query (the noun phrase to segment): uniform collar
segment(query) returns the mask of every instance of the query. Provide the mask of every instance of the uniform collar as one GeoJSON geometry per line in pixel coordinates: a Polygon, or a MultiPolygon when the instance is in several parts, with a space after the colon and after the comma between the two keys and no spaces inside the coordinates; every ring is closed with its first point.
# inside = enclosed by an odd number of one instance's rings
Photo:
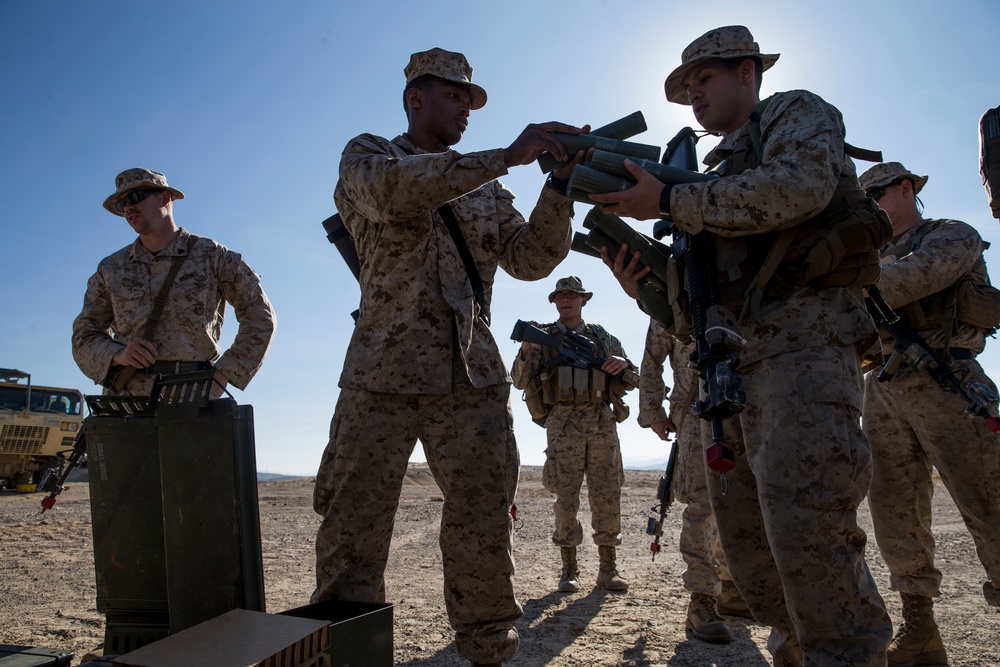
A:
{"type": "Polygon", "coordinates": [[[181,226],[178,234],[174,240],[158,253],[154,254],[144,247],[138,237],[131,246],[131,251],[128,258],[130,262],[142,262],[149,263],[159,257],[176,257],[188,255],[188,248],[187,246],[190,233],[181,226]]]}

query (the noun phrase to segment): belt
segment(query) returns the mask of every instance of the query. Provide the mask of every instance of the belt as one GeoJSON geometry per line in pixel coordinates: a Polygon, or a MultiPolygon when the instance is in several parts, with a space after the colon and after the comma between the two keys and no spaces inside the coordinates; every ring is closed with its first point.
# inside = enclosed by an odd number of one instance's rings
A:
{"type": "Polygon", "coordinates": [[[207,361],[157,361],[143,371],[148,375],[165,375],[206,370],[212,367],[211,363],[207,361]]]}

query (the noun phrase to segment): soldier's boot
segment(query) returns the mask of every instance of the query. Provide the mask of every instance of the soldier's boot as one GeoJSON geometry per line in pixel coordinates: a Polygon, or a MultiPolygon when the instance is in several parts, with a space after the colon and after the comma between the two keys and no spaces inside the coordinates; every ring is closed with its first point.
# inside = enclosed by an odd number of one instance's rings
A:
{"type": "Polygon", "coordinates": [[[596,585],[610,591],[621,592],[627,591],[629,587],[628,582],[621,576],[616,567],[616,550],[614,546],[610,545],[603,545],[598,547],[600,560],[599,570],[596,585]]]}
{"type": "Polygon", "coordinates": [[[722,615],[729,615],[752,619],[754,618],[746,602],[732,580],[721,580],[721,593],[716,597],[717,609],[718,613],[722,615]]]}
{"type": "Polygon", "coordinates": [[[725,622],[719,615],[716,608],[716,602],[714,597],[703,593],[692,593],[687,612],[686,627],[696,637],[705,641],[715,643],[730,643],[733,639],[732,634],[725,622]]]}
{"type": "Polygon", "coordinates": [[[994,587],[993,582],[988,581],[983,584],[983,594],[987,604],[993,607],[1000,607],[1000,588],[994,587]]]}
{"type": "Polygon", "coordinates": [[[574,593],[579,591],[579,570],[577,560],[577,551],[575,547],[561,547],[562,569],[558,586],[558,591],[566,593],[574,593]]]}
{"type": "Polygon", "coordinates": [[[901,593],[904,621],[889,646],[887,656],[889,665],[893,667],[911,667],[919,665],[947,665],[947,657],[939,631],[934,619],[932,598],[913,594],[901,593]]]}

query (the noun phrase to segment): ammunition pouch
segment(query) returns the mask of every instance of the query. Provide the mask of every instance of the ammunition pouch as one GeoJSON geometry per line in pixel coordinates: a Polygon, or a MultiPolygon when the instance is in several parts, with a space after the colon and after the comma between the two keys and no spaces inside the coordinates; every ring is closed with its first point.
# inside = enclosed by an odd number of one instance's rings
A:
{"type": "Polygon", "coordinates": [[[547,377],[547,372],[543,369],[541,373],[532,377],[525,388],[522,396],[533,422],[534,422],[543,428],[552,404],[546,405],[544,401],[543,391],[547,377]],[[545,375],[545,380],[540,376],[545,375]]]}
{"type": "Polygon", "coordinates": [[[880,250],[888,244],[892,237],[892,225],[886,214],[873,200],[858,189],[825,209],[819,215],[800,226],[778,270],[779,278],[787,284],[798,286],[806,285],[816,288],[860,286],[877,282],[880,271],[880,250]]]}
{"type": "Polygon", "coordinates": [[[659,323],[671,336],[685,343],[691,340],[693,332],[693,325],[691,320],[687,292],[682,281],[676,260],[672,254],[666,262],[665,281],[666,291],[660,290],[648,282],[639,284],[637,288],[640,304],[644,312],[659,323]]]}
{"type": "Polygon", "coordinates": [[[956,292],[955,303],[955,316],[959,323],[969,325],[986,331],[988,336],[996,331],[1000,323],[1000,290],[988,284],[978,284],[969,277],[961,279],[956,292]]]}
{"type": "Polygon", "coordinates": [[[838,198],[818,215],[790,229],[760,237],[719,237],[715,238],[716,264],[719,276],[720,304],[734,313],[746,313],[747,298],[754,307],[767,297],[780,298],[806,286],[816,289],[860,286],[877,282],[880,271],[880,251],[892,238],[892,225],[884,211],[858,189],[852,187],[846,194],[838,198]]]}

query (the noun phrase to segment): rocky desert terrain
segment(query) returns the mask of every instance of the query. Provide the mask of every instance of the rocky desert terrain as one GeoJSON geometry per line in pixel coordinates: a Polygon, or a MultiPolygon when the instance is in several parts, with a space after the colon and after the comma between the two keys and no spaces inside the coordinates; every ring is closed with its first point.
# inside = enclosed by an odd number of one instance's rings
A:
{"type": "MultiPolygon", "coordinates": [[[[681,584],[682,561],[676,549],[682,506],[674,505],[667,520],[662,552],[653,562],[645,529],[660,472],[627,471],[623,500],[624,537],[618,561],[632,588],[623,596],[592,589],[597,569],[597,547],[586,542],[580,551],[585,588],[572,596],[554,592],[559,568],[558,550],[550,543],[552,498],[541,486],[539,468],[524,467],[518,497],[520,525],[516,535],[517,589],[525,614],[518,624],[522,645],[511,666],[722,666],[749,667],[769,665],[765,628],[747,620],[727,616],[736,640],[730,645],[711,645],[686,635],[683,624],[688,596],[681,584]]],[[[87,484],[78,482],[61,495],[55,508],[41,517],[36,514],[41,495],[0,492],[0,643],[41,646],[75,651],[74,666],[89,654],[101,654],[105,618],[95,609],[95,584],[87,484]]],[[[410,471],[399,511],[387,575],[389,601],[393,603],[395,664],[410,667],[445,667],[467,664],[457,657],[443,606],[441,564],[437,541],[441,496],[425,466],[413,465],[410,471]]],[[[935,498],[935,525],[939,566],[944,572],[943,593],[935,608],[952,666],[1000,666],[1000,613],[984,603],[980,590],[984,576],[972,542],[947,492],[939,485],[935,498]]],[[[314,582],[314,535],[320,519],[311,510],[311,478],[259,483],[259,491],[267,608],[272,613],[306,604],[314,582]]],[[[869,544],[869,561],[896,623],[901,619],[898,596],[887,590],[888,575],[872,539],[869,544]]],[[[871,529],[866,510],[863,506],[862,524],[871,529]]],[[[583,525],[590,524],[584,499],[583,525]]]]}

